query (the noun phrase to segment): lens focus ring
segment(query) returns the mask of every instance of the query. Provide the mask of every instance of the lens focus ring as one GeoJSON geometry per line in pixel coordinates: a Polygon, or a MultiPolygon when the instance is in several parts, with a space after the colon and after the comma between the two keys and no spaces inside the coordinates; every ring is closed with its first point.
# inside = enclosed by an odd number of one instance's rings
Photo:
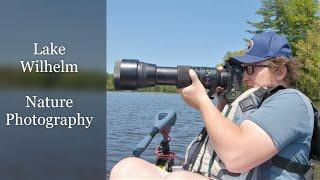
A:
{"type": "Polygon", "coordinates": [[[189,75],[189,70],[193,67],[191,66],[177,66],[178,70],[177,77],[177,88],[182,88],[190,85],[192,82],[189,75]]]}

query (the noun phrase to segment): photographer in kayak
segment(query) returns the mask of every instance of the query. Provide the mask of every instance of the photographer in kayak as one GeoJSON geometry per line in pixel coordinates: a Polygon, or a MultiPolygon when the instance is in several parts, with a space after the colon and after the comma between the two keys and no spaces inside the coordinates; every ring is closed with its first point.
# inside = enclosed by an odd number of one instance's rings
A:
{"type": "Polygon", "coordinates": [[[290,46],[286,38],[273,32],[266,32],[255,35],[250,42],[246,55],[235,57],[231,60],[242,64],[244,69],[243,80],[244,85],[249,89],[234,101],[230,107],[222,113],[210,100],[205,89],[199,80],[195,72],[191,69],[189,73],[192,81],[191,85],[179,90],[185,102],[190,106],[201,111],[208,138],[192,162],[187,159],[184,169],[189,171],[178,171],[171,173],[162,170],[152,164],[137,158],[127,158],[121,161],[113,168],[110,178],[115,179],[206,179],[210,178],[225,179],[303,179],[305,171],[304,167],[308,164],[313,129],[314,113],[309,99],[299,91],[289,88],[297,81],[297,61],[292,58],[290,46]],[[273,93],[269,91],[270,97],[261,96],[261,87],[265,87],[270,89],[277,88],[273,93]]]}

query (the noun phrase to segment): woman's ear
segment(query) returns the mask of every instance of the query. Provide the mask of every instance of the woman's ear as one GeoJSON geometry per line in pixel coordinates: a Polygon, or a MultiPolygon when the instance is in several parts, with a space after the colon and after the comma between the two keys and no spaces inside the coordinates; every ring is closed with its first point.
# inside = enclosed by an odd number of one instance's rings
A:
{"type": "Polygon", "coordinates": [[[277,72],[276,77],[276,79],[280,81],[280,80],[284,80],[287,74],[287,70],[286,66],[282,65],[284,66],[281,66],[277,72]]]}

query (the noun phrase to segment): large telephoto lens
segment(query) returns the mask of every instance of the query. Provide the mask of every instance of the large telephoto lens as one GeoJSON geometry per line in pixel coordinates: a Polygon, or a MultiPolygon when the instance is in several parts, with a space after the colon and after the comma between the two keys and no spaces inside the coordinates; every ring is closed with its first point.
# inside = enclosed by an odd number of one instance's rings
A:
{"type": "Polygon", "coordinates": [[[215,89],[217,86],[226,87],[229,75],[226,71],[219,71],[214,68],[202,67],[182,66],[180,65],[176,67],[158,67],[154,64],[150,64],[130,59],[123,59],[115,63],[114,72],[114,79],[115,89],[120,90],[135,90],[139,88],[150,87],[157,85],[174,85],[179,88],[185,87],[191,84],[191,80],[189,74],[189,69],[194,69],[205,88],[210,89],[215,89]]]}

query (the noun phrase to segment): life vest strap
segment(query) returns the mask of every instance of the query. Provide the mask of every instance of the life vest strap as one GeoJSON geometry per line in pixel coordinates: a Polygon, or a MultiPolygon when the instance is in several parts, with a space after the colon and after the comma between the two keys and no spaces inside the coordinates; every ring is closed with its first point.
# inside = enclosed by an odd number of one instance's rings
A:
{"type": "Polygon", "coordinates": [[[311,168],[313,168],[310,165],[306,165],[296,162],[290,160],[285,158],[278,155],[277,155],[272,158],[272,165],[285,170],[289,172],[296,173],[302,175],[303,175],[311,168]]]}

